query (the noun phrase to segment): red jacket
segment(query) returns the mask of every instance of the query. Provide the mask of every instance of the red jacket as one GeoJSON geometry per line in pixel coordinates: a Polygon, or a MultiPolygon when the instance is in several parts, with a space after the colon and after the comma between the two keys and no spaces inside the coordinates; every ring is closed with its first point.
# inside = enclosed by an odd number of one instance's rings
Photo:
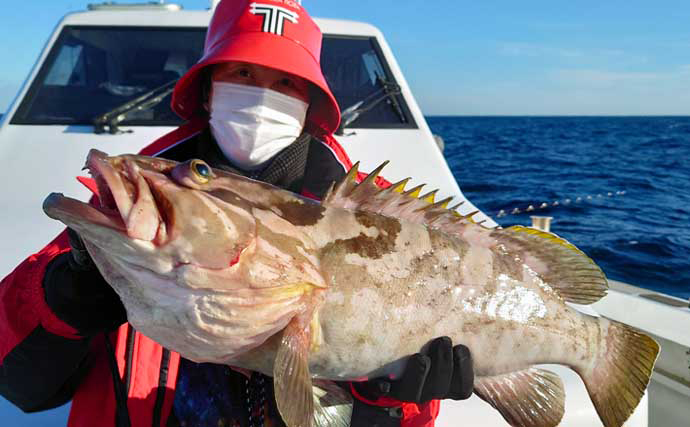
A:
{"type": "MultiPolygon", "coordinates": [[[[180,354],[168,350],[136,331],[127,322],[109,336],[114,348],[119,372],[126,389],[127,401],[132,427],[164,426],[172,407],[180,359],[180,354]]],[[[15,347],[24,341],[36,330],[42,328],[48,334],[70,340],[83,340],[72,327],[58,318],[46,304],[42,284],[46,267],[57,255],[70,250],[66,234],[63,232],[39,252],[29,257],[0,283],[0,366],[15,347]]],[[[92,339],[88,350],[90,367],[73,394],[73,401],[68,423],[69,427],[92,427],[96,419],[99,426],[110,427],[115,426],[116,398],[103,334],[92,339]]],[[[404,412],[400,427],[432,427],[438,413],[439,403],[435,401],[420,405],[396,402],[390,399],[383,399],[378,402],[367,402],[384,406],[402,406],[404,412]]],[[[157,140],[142,150],[141,154],[154,155],[197,135],[207,127],[205,120],[193,120],[157,140]]],[[[319,136],[347,171],[353,165],[346,153],[332,136],[319,136]]],[[[49,407],[21,408],[25,410],[41,410],[49,407]]],[[[382,185],[391,185],[381,178],[378,183],[382,185]]]]}

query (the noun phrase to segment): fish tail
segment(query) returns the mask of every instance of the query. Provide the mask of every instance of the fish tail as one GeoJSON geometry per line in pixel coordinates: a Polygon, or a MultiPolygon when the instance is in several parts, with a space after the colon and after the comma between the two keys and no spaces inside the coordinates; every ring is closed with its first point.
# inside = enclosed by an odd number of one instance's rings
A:
{"type": "Polygon", "coordinates": [[[659,345],[650,337],[624,324],[603,318],[599,318],[599,348],[593,358],[587,366],[581,366],[575,369],[583,380],[599,416],[605,427],[620,427],[632,413],[639,403],[649,382],[655,362],[659,352],[659,345]]]}

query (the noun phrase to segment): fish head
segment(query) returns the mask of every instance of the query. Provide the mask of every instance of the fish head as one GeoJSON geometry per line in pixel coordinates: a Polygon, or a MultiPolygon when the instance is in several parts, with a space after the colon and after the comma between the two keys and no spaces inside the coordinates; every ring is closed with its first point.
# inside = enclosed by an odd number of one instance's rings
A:
{"type": "Polygon", "coordinates": [[[164,274],[180,266],[192,266],[204,269],[220,270],[235,264],[240,254],[254,239],[256,227],[251,211],[253,203],[242,196],[253,181],[236,175],[213,169],[202,160],[191,160],[183,163],[157,158],[134,155],[109,156],[97,150],[90,150],[85,167],[89,170],[98,187],[98,202],[89,204],[53,192],[44,202],[43,209],[49,217],[59,220],[79,233],[83,240],[98,248],[101,255],[135,268],[152,269],[159,274],[164,274]]]}
{"type": "Polygon", "coordinates": [[[292,247],[283,235],[274,246],[256,231],[270,227],[260,224],[261,218],[268,217],[281,226],[293,230],[270,209],[276,206],[291,206],[297,196],[269,185],[211,167],[199,159],[182,163],[137,155],[110,156],[92,149],[85,163],[97,186],[98,200],[86,203],[54,193],[45,200],[43,208],[47,215],[62,222],[79,233],[99,270],[120,297],[127,311],[128,322],[143,334],[189,359],[199,362],[227,363],[237,355],[256,347],[284,328],[295,315],[305,310],[313,292],[323,281],[313,268],[295,264],[294,257],[282,254],[278,247],[292,247]]]}

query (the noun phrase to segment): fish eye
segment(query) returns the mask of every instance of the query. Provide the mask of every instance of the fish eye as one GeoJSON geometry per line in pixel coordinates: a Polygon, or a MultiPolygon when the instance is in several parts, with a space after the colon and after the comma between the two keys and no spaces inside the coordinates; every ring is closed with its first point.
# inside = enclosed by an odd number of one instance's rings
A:
{"type": "Polygon", "coordinates": [[[195,159],[190,162],[190,169],[192,173],[194,180],[201,184],[205,184],[209,182],[213,175],[212,171],[208,164],[201,160],[195,159]]]}

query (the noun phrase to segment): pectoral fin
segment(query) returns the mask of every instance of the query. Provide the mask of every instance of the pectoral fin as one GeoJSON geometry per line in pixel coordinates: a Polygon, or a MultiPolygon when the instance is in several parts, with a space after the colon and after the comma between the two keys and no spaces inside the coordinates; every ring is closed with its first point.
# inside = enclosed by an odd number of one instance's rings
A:
{"type": "Polygon", "coordinates": [[[311,339],[309,324],[303,325],[299,318],[295,316],[284,330],[282,340],[276,356],[273,372],[276,403],[281,416],[288,427],[312,427],[312,422],[314,411],[314,401],[311,378],[308,365],[308,358],[311,339]]]}
{"type": "Polygon", "coordinates": [[[553,427],[559,424],[564,414],[564,402],[565,396],[562,381],[555,373],[542,369],[531,368],[524,370],[496,376],[478,378],[475,384],[475,393],[496,408],[511,426],[522,427],[553,427]]]}

